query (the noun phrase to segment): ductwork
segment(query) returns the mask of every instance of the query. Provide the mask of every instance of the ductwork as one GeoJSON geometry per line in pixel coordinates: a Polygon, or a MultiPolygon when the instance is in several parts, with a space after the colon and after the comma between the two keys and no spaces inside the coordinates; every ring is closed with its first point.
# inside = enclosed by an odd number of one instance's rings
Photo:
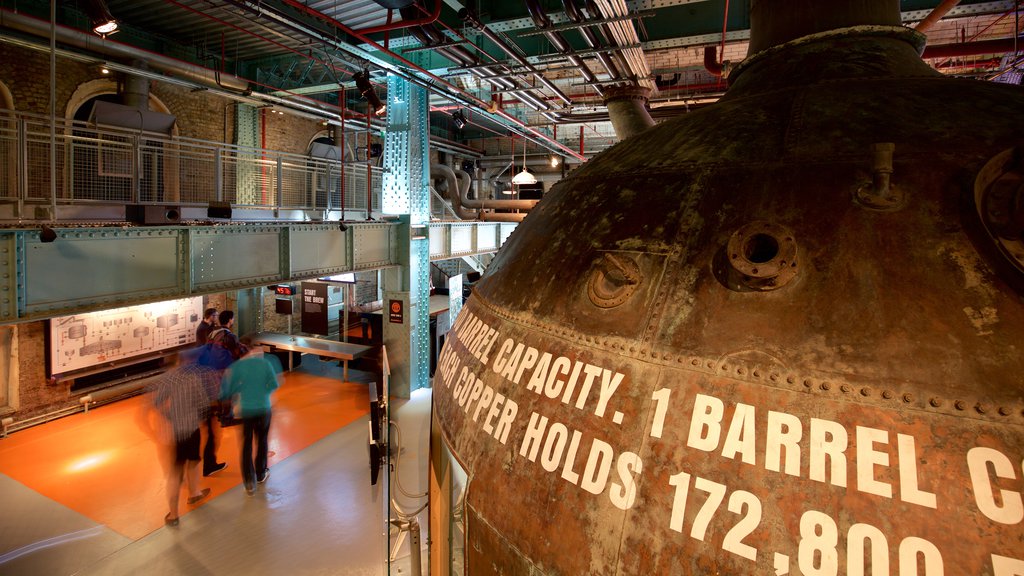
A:
{"type": "Polygon", "coordinates": [[[452,208],[458,217],[465,220],[476,220],[517,222],[525,218],[526,213],[496,213],[491,210],[531,210],[540,200],[502,200],[484,199],[472,200],[468,198],[468,191],[470,180],[468,173],[459,170],[465,177],[457,176],[455,171],[450,167],[442,164],[431,164],[431,177],[443,177],[448,181],[451,192],[452,208]],[[457,179],[461,181],[461,186],[456,184],[457,179]]]}
{"type": "MultiPolygon", "coordinates": [[[[597,78],[581,58],[573,52],[572,48],[562,35],[556,31],[544,31],[545,35],[553,46],[561,53],[566,55],[571,64],[579,70],[586,83],[594,87],[599,95],[603,95],[603,91],[597,83],[597,78]]],[[[538,0],[526,0],[526,5],[536,27],[541,30],[551,27],[552,23],[541,7],[538,0]]]]}
{"type": "MultiPolygon", "coordinates": [[[[152,69],[211,87],[246,94],[251,92],[248,82],[237,77],[175,59],[94,35],[85,33],[62,25],[55,25],[56,42],[83,50],[127,61],[144,59],[152,69]]],[[[51,33],[51,23],[49,22],[0,8],[0,27],[7,28],[49,39],[51,33]]]]}
{"type": "Polygon", "coordinates": [[[646,130],[655,124],[645,105],[650,93],[650,89],[640,86],[625,86],[612,88],[607,93],[605,103],[608,109],[609,116],[618,140],[624,140],[646,130]]]}
{"type": "MultiPolygon", "coordinates": [[[[122,104],[144,110],[149,110],[149,105],[150,79],[132,74],[126,74],[122,96],[122,104]]],[[[133,64],[135,68],[145,69],[147,67],[145,61],[138,61],[133,64]]]]}

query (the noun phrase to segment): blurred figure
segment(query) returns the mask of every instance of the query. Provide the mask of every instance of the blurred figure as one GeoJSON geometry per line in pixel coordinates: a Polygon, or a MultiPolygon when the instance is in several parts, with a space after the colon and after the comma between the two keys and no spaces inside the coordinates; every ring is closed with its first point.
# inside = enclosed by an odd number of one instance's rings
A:
{"type": "Polygon", "coordinates": [[[211,331],[215,329],[217,325],[217,316],[218,312],[216,308],[212,307],[206,309],[204,312],[203,319],[198,325],[196,329],[196,344],[200,346],[207,343],[208,337],[211,331]]]}
{"type": "Polygon", "coordinates": [[[183,479],[187,488],[189,505],[197,503],[209,494],[210,488],[199,489],[198,465],[200,458],[200,425],[207,416],[211,408],[207,387],[209,379],[216,379],[216,372],[196,363],[199,355],[197,349],[179,353],[177,366],[162,375],[156,383],[151,398],[153,408],[163,416],[166,426],[165,436],[170,461],[166,488],[169,508],[169,512],[165,517],[165,524],[176,527],[179,523],[178,504],[183,479]]]}
{"type": "Polygon", "coordinates": [[[242,341],[242,349],[248,349],[244,357],[232,364],[225,374],[221,384],[220,401],[237,404],[242,422],[241,464],[243,480],[247,494],[252,495],[255,491],[255,484],[265,482],[269,475],[268,462],[268,438],[271,419],[271,393],[279,387],[278,373],[272,361],[264,353],[262,347],[256,345],[250,349],[251,341],[247,338],[242,341]],[[255,442],[255,457],[252,451],[255,442]]]}
{"type": "MultiPolygon", "coordinates": [[[[218,310],[214,307],[205,309],[203,317],[196,330],[196,344],[203,349],[198,363],[218,371],[215,379],[211,379],[212,385],[208,385],[208,391],[211,403],[215,403],[219,393],[219,381],[223,372],[233,359],[227,353],[219,354],[208,345],[209,335],[218,328],[218,310]]],[[[216,450],[219,445],[221,436],[221,428],[215,411],[211,409],[205,421],[205,443],[203,449],[203,476],[207,477],[221,471],[227,467],[226,463],[217,461],[216,450]]]]}

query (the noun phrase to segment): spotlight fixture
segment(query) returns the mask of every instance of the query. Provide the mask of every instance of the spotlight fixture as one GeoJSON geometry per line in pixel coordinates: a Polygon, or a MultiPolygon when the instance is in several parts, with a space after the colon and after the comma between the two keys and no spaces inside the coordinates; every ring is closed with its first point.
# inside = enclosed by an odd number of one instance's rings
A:
{"type": "Polygon", "coordinates": [[[464,128],[466,124],[466,120],[463,114],[462,110],[457,110],[451,114],[451,117],[456,129],[460,130],[464,128]]]}
{"type": "Polygon", "coordinates": [[[386,110],[386,106],[381,101],[377,95],[370,80],[369,70],[365,69],[361,72],[357,72],[353,76],[356,86],[360,93],[368,102],[373,113],[378,116],[385,114],[386,110]]]}
{"type": "Polygon", "coordinates": [[[114,19],[106,5],[105,0],[87,0],[85,3],[85,9],[90,19],[93,32],[103,37],[118,31],[118,21],[114,19]]]}
{"type": "Polygon", "coordinates": [[[552,155],[550,158],[550,165],[552,168],[556,168],[560,165],[561,161],[560,157],[556,155],[552,155]]]}

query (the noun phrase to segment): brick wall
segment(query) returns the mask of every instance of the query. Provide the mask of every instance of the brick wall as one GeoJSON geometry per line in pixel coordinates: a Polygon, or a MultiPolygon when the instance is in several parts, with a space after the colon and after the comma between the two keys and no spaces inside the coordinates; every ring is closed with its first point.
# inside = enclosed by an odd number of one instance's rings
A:
{"type": "MultiPolygon", "coordinates": [[[[153,81],[150,85],[151,94],[163,103],[176,118],[179,136],[226,143],[234,143],[234,101],[209,91],[193,91],[187,88],[153,81]]],[[[0,80],[10,89],[16,110],[46,115],[50,114],[50,63],[48,54],[4,44],[0,48],[0,80]]],[[[266,148],[291,153],[306,154],[310,140],[323,128],[318,121],[291,114],[266,113],[264,121],[266,148]]],[[[89,81],[112,78],[101,73],[98,66],[59,58],[56,62],[56,115],[63,117],[73,94],[83,84],[89,81]]]]}
{"type": "MultiPolygon", "coordinates": [[[[18,421],[58,409],[77,406],[77,395],[70,392],[71,382],[51,383],[46,378],[47,358],[45,344],[46,322],[29,322],[18,326],[18,382],[13,384],[18,389],[11,395],[17,397],[18,409],[12,416],[18,421]]],[[[194,92],[186,88],[152,81],[150,87],[151,95],[163,103],[177,118],[178,136],[225,143],[234,143],[234,101],[207,91],[194,92]]],[[[15,110],[46,115],[50,114],[50,55],[0,43],[0,81],[10,90],[15,110]]],[[[317,121],[288,114],[265,114],[266,148],[298,154],[305,154],[310,141],[322,128],[317,121]]],[[[110,78],[100,73],[99,67],[58,58],[56,73],[56,115],[63,117],[77,90],[86,82],[110,78]]],[[[267,291],[265,304],[269,309],[264,315],[264,330],[287,332],[288,317],[274,313],[273,294],[267,291]]],[[[204,299],[204,307],[214,306],[221,310],[228,308],[235,309],[236,303],[232,293],[208,295],[204,299]]]]}
{"type": "Polygon", "coordinates": [[[13,418],[20,420],[57,409],[75,405],[71,400],[70,381],[60,382],[52,382],[47,379],[46,368],[49,364],[45,344],[45,334],[47,330],[47,321],[37,321],[20,324],[18,330],[18,370],[19,378],[18,387],[19,407],[13,418]]]}

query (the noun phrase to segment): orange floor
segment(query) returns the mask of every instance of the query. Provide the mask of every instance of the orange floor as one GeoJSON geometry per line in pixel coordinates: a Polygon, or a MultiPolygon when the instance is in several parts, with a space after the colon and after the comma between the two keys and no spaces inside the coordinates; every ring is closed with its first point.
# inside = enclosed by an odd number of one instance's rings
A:
{"type": "MultiPolygon", "coordinates": [[[[145,420],[145,395],[131,398],[13,433],[0,441],[0,471],[30,488],[136,541],[161,526],[167,510],[163,451],[153,439],[145,420]]],[[[285,374],[283,385],[273,396],[274,405],[270,436],[270,456],[271,474],[275,464],[368,413],[368,390],[366,384],[339,381],[334,375],[340,372],[318,369],[317,359],[306,357],[302,366],[285,374]]],[[[211,477],[201,479],[201,486],[211,488],[210,497],[194,506],[188,506],[183,488],[179,511],[181,515],[241,483],[238,439],[240,427],[225,428],[218,458],[228,463],[227,469],[211,477]]]]}

